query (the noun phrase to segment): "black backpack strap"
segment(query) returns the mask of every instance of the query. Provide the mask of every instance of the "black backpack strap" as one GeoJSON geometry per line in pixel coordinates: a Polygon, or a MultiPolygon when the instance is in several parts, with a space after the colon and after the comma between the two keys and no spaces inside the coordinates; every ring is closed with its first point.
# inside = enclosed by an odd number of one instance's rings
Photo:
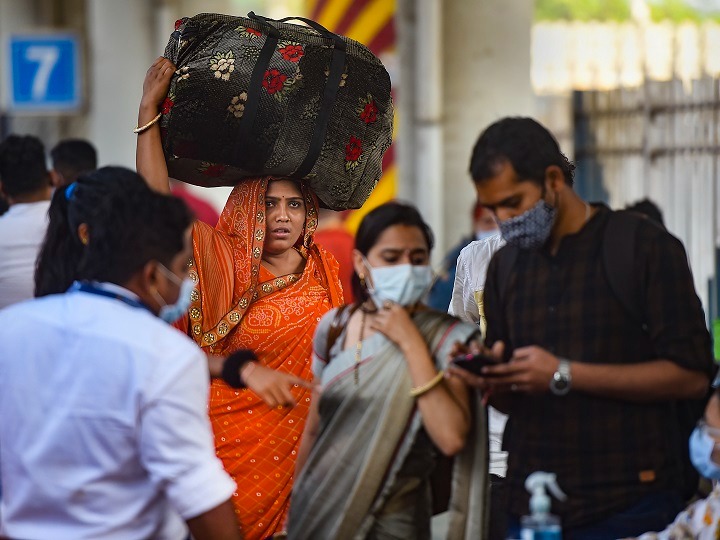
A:
{"type": "Polygon", "coordinates": [[[638,228],[645,218],[634,213],[625,211],[612,211],[609,216],[602,241],[602,256],[604,272],[613,294],[627,312],[643,329],[647,331],[647,322],[645,314],[644,295],[645,291],[644,274],[639,258],[637,240],[638,228]]]}

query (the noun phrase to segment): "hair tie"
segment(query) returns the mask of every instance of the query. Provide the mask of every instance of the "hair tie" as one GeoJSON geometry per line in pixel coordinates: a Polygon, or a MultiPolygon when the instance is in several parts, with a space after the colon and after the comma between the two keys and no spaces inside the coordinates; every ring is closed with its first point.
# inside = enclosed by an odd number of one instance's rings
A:
{"type": "Polygon", "coordinates": [[[74,193],[77,187],[77,184],[78,183],[74,182],[67,186],[65,190],[65,199],[69,201],[74,193]]]}

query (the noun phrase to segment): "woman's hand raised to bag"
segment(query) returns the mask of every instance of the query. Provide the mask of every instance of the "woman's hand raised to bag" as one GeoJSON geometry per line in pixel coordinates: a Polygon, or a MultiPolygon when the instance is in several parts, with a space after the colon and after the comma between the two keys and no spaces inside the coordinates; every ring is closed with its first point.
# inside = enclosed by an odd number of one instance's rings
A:
{"type": "Polygon", "coordinates": [[[299,386],[313,390],[313,384],[301,378],[277,371],[262,365],[256,362],[250,362],[241,368],[241,377],[246,386],[260,397],[269,407],[273,408],[279,406],[295,407],[296,399],[290,390],[295,386],[299,386]]]}
{"type": "MultiPolygon", "coordinates": [[[[171,61],[163,57],[158,57],[147,71],[143,84],[143,93],[140,106],[141,112],[145,109],[152,113],[153,118],[159,112],[159,108],[167,96],[172,78],[177,68],[171,61]]],[[[147,121],[152,120],[151,116],[147,121]]]]}

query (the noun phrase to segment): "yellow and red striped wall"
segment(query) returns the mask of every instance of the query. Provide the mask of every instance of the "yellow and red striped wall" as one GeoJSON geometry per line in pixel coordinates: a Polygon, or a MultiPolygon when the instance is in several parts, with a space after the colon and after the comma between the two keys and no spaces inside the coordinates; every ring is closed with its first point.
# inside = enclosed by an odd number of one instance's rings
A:
{"type": "MultiPolygon", "coordinates": [[[[368,46],[379,58],[393,53],[395,48],[395,0],[305,0],[308,16],[333,32],[346,36],[368,46]]],[[[385,155],[383,161],[383,176],[368,200],[361,209],[351,212],[345,223],[349,231],[354,233],[362,217],[373,208],[394,198],[397,192],[397,167],[393,144],[385,155]]],[[[396,113],[394,138],[397,131],[397,115],[396,113]]]]}

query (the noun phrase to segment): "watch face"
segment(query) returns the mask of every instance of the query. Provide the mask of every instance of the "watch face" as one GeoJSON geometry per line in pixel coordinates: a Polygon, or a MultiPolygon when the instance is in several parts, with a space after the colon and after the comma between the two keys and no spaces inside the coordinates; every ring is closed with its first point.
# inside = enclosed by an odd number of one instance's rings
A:
{"type": "Polygon", "coordinates": [[[568,378],[562,374],[557,372],[553,375],[553,379],[551,380],[550,387],[551,391],[556,395],[563,395],[569,392],[570,387],[568,378]]]}

